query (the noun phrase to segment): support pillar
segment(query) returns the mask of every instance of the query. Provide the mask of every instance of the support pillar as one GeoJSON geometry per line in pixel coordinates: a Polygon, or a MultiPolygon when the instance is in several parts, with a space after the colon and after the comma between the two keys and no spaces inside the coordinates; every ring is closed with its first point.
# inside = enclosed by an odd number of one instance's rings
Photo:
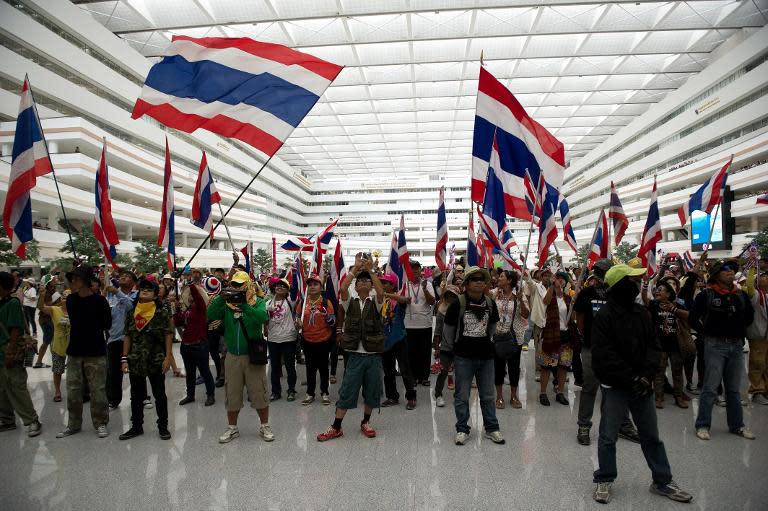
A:
{"type": "Polygon", "coordinates": [[[129,225],[126,225],[126,230],[125,237],[126,241],[133,241],[133,227],[131,224],[127,224],[129,225]]]}

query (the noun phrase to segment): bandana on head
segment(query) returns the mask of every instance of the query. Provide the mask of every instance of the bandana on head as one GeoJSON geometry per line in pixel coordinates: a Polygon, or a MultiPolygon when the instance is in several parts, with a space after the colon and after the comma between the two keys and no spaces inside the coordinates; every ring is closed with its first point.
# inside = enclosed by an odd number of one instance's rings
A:
{"type": "Polygon", "coordinates": [[[138,331],[143,330],[153,317],[156,311],[156,305],[154,301],[143,303],[137,303],[135,308],[134,315],[135,325],[138,331]]]}

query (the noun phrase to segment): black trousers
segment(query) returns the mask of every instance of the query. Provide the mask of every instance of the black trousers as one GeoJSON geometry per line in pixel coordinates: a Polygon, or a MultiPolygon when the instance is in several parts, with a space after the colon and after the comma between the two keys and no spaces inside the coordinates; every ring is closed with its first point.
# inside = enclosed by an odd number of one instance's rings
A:
{"type": "Polygon", "coordinates": [[[432,328],[422,328],[420,329],[406,329],[407,335],[408,357],[413,378],[418,382],[428,380],[430,376],[430,372],[432,345],[432,328]]]}
{"type": "Polygon", "coordinates": [[[123,344],[121,341],[114,341],[107,344],[107,369],[106,390],[107,400],[110,405],[117,406],[121,403],[123,391],[122,392],[123,374],[121,367],[121,360],[123,344]]]}
{"type": "Polygon", "coordinates": [[[341,347],[338,344],[337,339],[337,335],[334,331],[331,336],[332,346],[330,352],[330,375],[335,376],[337,371],[338,361],[338,356],[342,351],[341,347]]]}
{"type": "Polygon", "coordinates": [[[305,357],[306,376],[307,384],[307,395],[314,396],[316,387],[316,378],[318,371],[320,376],[320,390],[321,394],[327,394],[329,391],[329,356],[333,342],[329,340],[321,342],[308,342],[305,340],[302,345],[305,357]]]}
{"type": "Polygon", "coordinates": [[[385,394],[388,399],[399,400],[399,394],[397,390],[395,362],[399,367],[405,389],[405,396],[406,400],[415,400],[417,394],[415,388],[415,383],[410,370],[408,355],[407,341],[404,339],[394,345],[382,355],[382,362],[384,373],[384,380],[385,394]]]}
{"type": "Polygon", "coordinates": [[[573,358],[571,367],[575,382],[582,384],[584,375],[583,366],[581,358],[581,346],[579,345],[578,349],[574,349],[573,358]]]}
{"type": "Polygon", "coordinates": [[[209,351],[211,359],[215,365],[216,375],[217,380],[221,375],[221,368],[222,368],[220,352],[219,353],[221,336],[218,331],[212,330],[208,330],[207,334],[209,351]]]}
{"type": "Polygon", "coordinates": [[[510,386],[517,389],[520,377],[520,371],[521,349],[518,348],[510,358],[505,358],[495,357],[494,360],[495,376],[494,381],[496,386],[502,386],[504,383],[504,379],[508,367],[510,386]]]}
{"type": "Polygon", "coordinates": [[[207,396],[214,396],[214,381],[209,366],[209,349],[206,342],[201,342],[197,344],[186,344],[182,343],[180,347],[180,352],[183,362],[186,374],[186,396],[195,399],[196,376],[197,370],[203,378],[205,384],[207,396]]]}
{"type": "Polygon", "coordinates": [[[144,400],[147,394],[146,381],[148,378],[150,384],[153,396],[155,400],[155,409],[158,417],[157,422],[158,428],[166,429],[168,425],[168,412],[167,399],[165,391],[165,378],[164,374],[154,374],[147,377],[143,377],[129,374],[131,394],[131,422],[134,427],[140,427],[143,425],[144,413],[144,400]]]}

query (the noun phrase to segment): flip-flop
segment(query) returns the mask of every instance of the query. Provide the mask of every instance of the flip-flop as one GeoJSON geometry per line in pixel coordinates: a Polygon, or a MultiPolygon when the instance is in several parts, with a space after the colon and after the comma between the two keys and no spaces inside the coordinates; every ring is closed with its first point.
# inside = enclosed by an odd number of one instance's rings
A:
{"type": "Polygon", "coordinates": [[[54,396],[53,401],[56,402],[61,402],[62,400],[61,396],[54,396]]]}
{"type": "Polygon", "coordinates": [[[495,405],[497,409],[504,409],[505,407],[505,403],[503,399],[496,399],[496,401],[495,405]]]}

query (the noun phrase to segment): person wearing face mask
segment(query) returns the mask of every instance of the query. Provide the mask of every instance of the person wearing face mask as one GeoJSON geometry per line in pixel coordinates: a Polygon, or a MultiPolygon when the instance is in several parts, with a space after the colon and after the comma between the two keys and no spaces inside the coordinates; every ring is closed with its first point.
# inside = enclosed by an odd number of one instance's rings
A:
{"type": "Polygon", "coordinates": [[[754,439],[755,435],[744,425],[742,408],[740,402],[740,384],[744,376],[743,346],[747,328],[754,320],[754,310],[747,294],[736,287],[734,283],[734,277],[739,264],[732,260],[719,260],[712,265],[707,288],[696,296],[689,318],[690,325],[704,338],[705,373],[703,389],[700,396],[698,413],[695,424],[697,438],[709,441],[712,416],[712,409],[717,393],[717,388],[722,380],[726,400],[727,422],[729,432],[747,439],[754,439]]]}
{"type": "Polygon", "coordinates": [[[599,503],[610,502],[613,482],[617,478],[616,442],[627,408],[631,413],[639,433],[641,447],[653,478],[649,491],[679,502],[691,502],[692,496],[680,488],[673,480],[664,444],[659,438],[652,385],[660,360],[660,349],[651,317],[645,308],[635,302],[640,290],[640,280],[647,270],[640,268],[636,269],[624,264],[618,264],[606,271],[604,282],[608,287],[607,300],[594,317],[592,332],[592,365],[594,373],[603,388],[598,445],[598,468],[594,473],[593,482],[597,484],[592,498],[599,503]]]}

